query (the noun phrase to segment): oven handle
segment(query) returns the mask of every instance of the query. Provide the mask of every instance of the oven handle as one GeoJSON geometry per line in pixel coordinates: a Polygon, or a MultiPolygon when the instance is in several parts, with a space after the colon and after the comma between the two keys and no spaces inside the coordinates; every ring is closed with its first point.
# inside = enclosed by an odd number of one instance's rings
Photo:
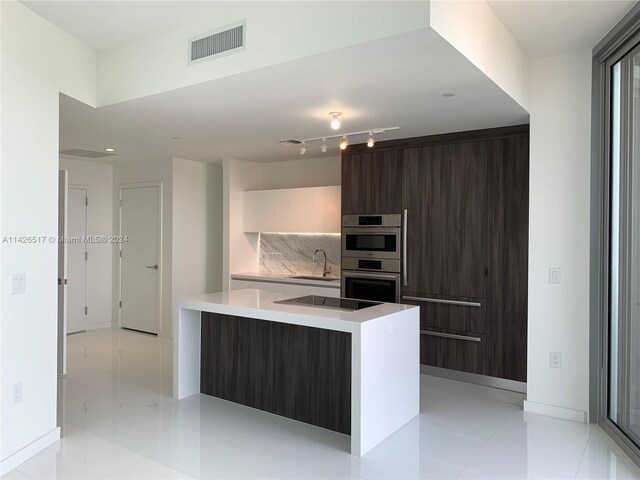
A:
{"type": "Polygon", "coordinates": [[[343,271],[343,278],[366,278],[364,279],[370,278],[374,279],[395,280],[399,279],[397,274],[370,273],[368,272],[361,272],[343,271]]]}
{"type": "Polygon", "coordinates": [[[365,228],[349,227],[342,227],[342,234],[355,235],[399,235],[400,228],[394,227],[379,227],[375,228],[369,227],[365,228]]]}
{"type": "Polygon", "coordinates": [[[403,286],[408,286],[407,267],[407,230],[408,210],[404,208],[403,215],[403,230],[402,237],[403,235],[402,244],[402,250],[403,248],[402,257],[402,270],[403,286]]]}

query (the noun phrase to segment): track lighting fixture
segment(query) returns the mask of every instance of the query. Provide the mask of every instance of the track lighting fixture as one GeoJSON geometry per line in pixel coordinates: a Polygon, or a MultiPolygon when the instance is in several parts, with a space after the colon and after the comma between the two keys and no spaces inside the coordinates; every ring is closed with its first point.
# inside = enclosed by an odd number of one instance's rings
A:
{"type": "Polygon", "coordinates": [[[328,150],[327,139],[340,139],[339,144],[338,143],[340,150],[345,150],[349,144],[349,137],[357,137],[366,136],[367,139],[366,144],[370,148],[374,146],[375,142],[374,136],[383,134],[390,131],[400,130],[400,127],[387,127],[383,128],[376,128],[362,131],[350,132],[342,134],[328,135],[320,137],[316,137],[303,139],[290,139],[280,141],[281,144],[293,145],[298,146],[300,155],[305,155],[308,151],[307,143],[321,140],[320,151],[325,154],[328,150]]]}
{"type": "Polygon", "coordinates": [[[329,115],[332,116],[332,121],[331,119],[330,125],[333,130],[337,130],[340,128],[341,124],[339,118],[342,114],[342,112],[330,112],[329,115]]]}
{"type": "Polygon", "coordinates": [[[367,144],[367,145],[369,148],[373,147],[375,142],[372,131],[370,131],[368,135],[367,144]]]}

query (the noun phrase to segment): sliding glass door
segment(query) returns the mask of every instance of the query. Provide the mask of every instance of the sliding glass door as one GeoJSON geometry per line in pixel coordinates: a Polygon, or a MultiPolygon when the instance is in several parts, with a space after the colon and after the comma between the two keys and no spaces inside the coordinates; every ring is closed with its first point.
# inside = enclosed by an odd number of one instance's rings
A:
{"type": "Polygon", "coordinates": [[[608,104],[609,208],[609,225],[608,352],[607,418],[636,446],[640,446],[640,45],[634,45],[608,62],[609,97],[608,104]]]}

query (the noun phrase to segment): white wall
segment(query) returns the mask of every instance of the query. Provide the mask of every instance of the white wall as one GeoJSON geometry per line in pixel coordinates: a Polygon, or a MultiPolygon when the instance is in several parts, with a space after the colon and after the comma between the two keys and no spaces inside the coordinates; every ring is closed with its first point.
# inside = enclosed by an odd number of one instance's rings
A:
{"type": "Polygon", "coordinates": [[[430,26],[524,108],[528,110],[528,58],[511,34],[484,0],[430,0],[430,26]]]}
{"type": "Polygon", "coordinates": [[[173,232],[172,287],[174,300],[182,296],[198,294],[221,290],[222,276],[221,268],[222,246],[222,186],[221,165],[209,164],[203,162],[173,158],[173,232]]]}
{"type": "Polygon", "coordinates": [[[177,17],[171,27],[100,52],[98,58],[99,106],[106,105],[199,83],[297,59],[373,40],[428,27],[428,1],[409,2],[388,1],[363,3],[358,1],[329,2],[319,1],[301,2],[297,1],[233,2],[211,2],[207,9],[199,8],[196,14],[187,7],[182,15],[177,17]],[[187,65],[187,43],[189,38],[246,18],[246,51],[191,66],[187,65]]]}
{"type": "MultiPolygon", "coordinates": [[[[69,170],[69,186],[84,186],[88,188],[87,229],[87,235],[112,235],[114,231],[113,216],[113,169],[112,165],[74,159],[64,156],[60,156],[60,170],[69,170]]],[[[110,328],[112,324],[113,256],[113,245],[108,243],[87,243],[88,256],[87,269],[87,304],[88,308],[87,323],[87,328],[91,330],[99,328],[110,328]]]]}
{"type": "Polygon", "coordinates": [[[589,401],[588,381],[589,365],[588,337],[589,325],[589,252],[591,55],[589,50],[570,55],[539,59],[531,61],[529,98],[531,115],[530,176],[528,364],[528,388],[526,410],[580,420],[587,416],[589,401]],[[563,369],[550,369],[549,364],[550,351],[563,353],[563,369]],[[548,267],[561,267],[562,284],[549,284],[548,267]]]}
{"type": "Polygon", "coordinates": [[[273,162],[257,164],[260,169],[260,189],[273,189],[341,185],[341,156],[291,161],[273,162]]]}
{"type": "MultiPolygon", "coordinates": [[[[73,38],[36,15],[18,2],[0,2],[0,94],[2,105],[0,116],[1,158],[0,237],[30,235],[50,237],[57,235],[57,221],[59,92],[95,106],[96,64],[94,52],[73,38]]],[[[0,274],[0,376],[1,380],[0,413],[0,474],[21,460],[26,446],[41,439],[36,445],[41,448],[60,434],[56,426],[57,296],[57,244],[47,242],[40,244],[2,244],[0,274]],[[26,294],[11,296],[9,281],[11,273],[26,273],[26,294]],[[12,401],[12,385],[22,382],[23,402],[14,405],[12,401]]]]}
{"type": "Polygon", "coordinates": [[[258,234],[243,233],[243,191],[250,190],[341,185],[341,157],[328,157],[322,158],[266,163],[250,162],[230,159],[223,161],[224,205],[223,213],[224,219],[223,278],[223,289],[229,289],[229,275],[234,273],[257,272],[259,268],[258,249],[258,234]]]}
{"type": "MultiPolygon", "coordinates": [[[[172,210],[172,195],[173,169],[171,157],[148,162],[135,162],[123,164],[115,164],[114,169],[113,195],[114,207],[114,233],[118,234],[120,188],[122,184],[153,182],[162,182],[163,188],[163,199],[162,206],[163,210],[162,251],[163,268],[162,289],[162,320],[160,336],[171,337],[172,313],[172,223],[173,219],[172,210]]],[[[119,258],[117,252],[117,245],[114,245],[114,264],[113,303],[114,325],[119,326],[119,258]]]]}
{"type": "Polygon", "coordinates": [[[223,169],[222,164],[207,164],[208,191],[207,198],[207,259],[206,292],[218,292],[222,290],[223,278],[223,169]]]}
{"type": "Polygon", "coordinates": [[[243,234],[243,191],[260,189],[260,166],[253,162],[231,159],[224,159],[223,164],[223,280],[222,287],[224,291],[229,289],[230,273],[252,272],[257,271],[259,267],[258,256],[258,234],[243,234]]]}

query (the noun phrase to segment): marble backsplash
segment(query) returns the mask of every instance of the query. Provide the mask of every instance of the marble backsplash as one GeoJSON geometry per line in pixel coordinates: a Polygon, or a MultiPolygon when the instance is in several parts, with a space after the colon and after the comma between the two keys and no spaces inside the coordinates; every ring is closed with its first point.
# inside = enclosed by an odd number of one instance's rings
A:
{"type": "Polygon", "coordinates": [[[259,247],[259,267],[261,273],[284,273],[310,275],[322,275],[323,255],[319,254],[315,264],[312,260],[315,249],[323,249],[327,255],[327,265],[331,270],[331,275],[340,276],[341,238],[340,234],[295,234],[261,233],[259,247]]]}

